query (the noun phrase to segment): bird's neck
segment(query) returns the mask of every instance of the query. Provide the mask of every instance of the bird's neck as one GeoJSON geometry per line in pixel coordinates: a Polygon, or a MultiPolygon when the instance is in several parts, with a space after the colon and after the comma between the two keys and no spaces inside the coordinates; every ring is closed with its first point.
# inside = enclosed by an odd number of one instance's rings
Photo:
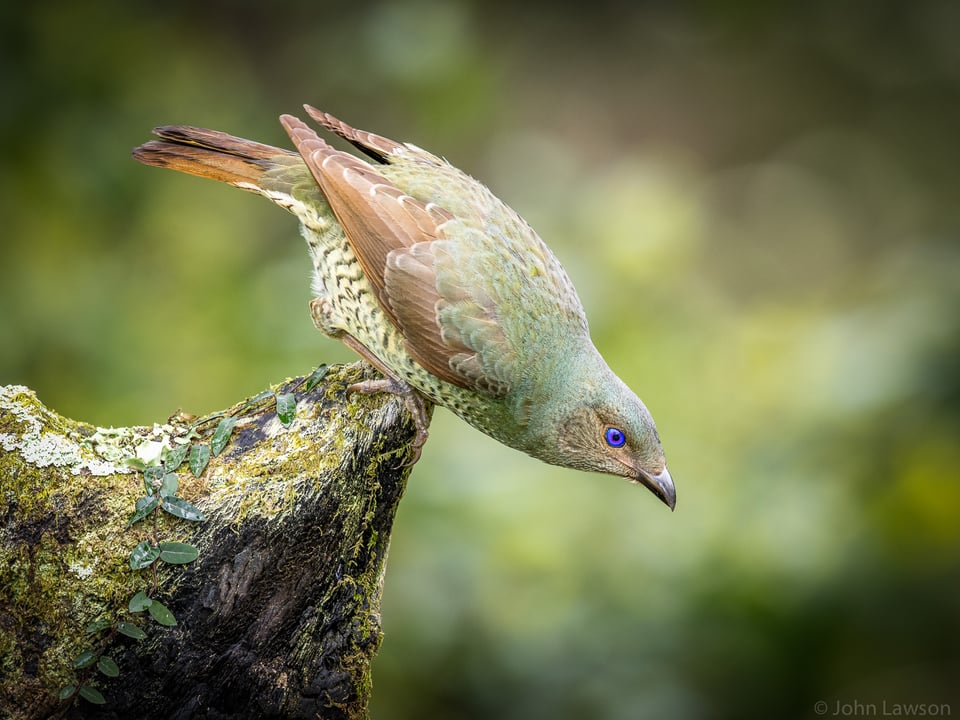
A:
{"type": "Polygon", "coordinates": [[[521,440],[519,449],[548,462],[553,462],[542,455],[541,450],[549,445],[546,441],[557,432],[569,414],[571,407],[596,400],[609,385],[612,372],[587,336],[581,345],[560,355],[554,366],[527,378],[513,398],[512,405],[513,415],[523,432],[518,435],[521,440]]]}

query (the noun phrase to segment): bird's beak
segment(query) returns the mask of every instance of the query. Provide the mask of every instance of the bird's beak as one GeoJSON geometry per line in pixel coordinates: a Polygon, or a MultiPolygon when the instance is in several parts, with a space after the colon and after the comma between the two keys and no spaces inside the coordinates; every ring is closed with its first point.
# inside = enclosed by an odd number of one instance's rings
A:
{"type": "Polygon", "coordinates": [[[640,470],[639,477],[639,481],[647,487],[673,511],[676,503],[676,492],[674,484],[665,465],[663,471],[656,475],[640,470]]]}

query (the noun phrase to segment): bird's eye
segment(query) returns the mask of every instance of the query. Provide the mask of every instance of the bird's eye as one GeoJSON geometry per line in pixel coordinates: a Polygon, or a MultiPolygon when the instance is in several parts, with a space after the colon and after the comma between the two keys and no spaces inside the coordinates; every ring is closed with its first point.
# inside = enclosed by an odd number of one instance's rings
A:
{"type": "Polygon", "coordinates": [[[617,448],[622,447],[626,441],[626,437],[622,430],[613,426],[606,428],[604,436],[606,442],[610,447],[617,448]]]}

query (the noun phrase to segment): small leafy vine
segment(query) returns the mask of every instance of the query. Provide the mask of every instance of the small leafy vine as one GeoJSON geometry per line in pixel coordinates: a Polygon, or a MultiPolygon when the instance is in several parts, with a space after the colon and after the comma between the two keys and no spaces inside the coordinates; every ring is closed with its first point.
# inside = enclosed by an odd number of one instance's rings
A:
{"type": "MultiPolygon", "coordinates": [[[[148,587],[134,594],[127,606],[128,613],[134,615],[146,612],[160,625],[171,627],[178,625],[175,616],[165,605],[155,598],[159,585],[158,564],[162,562],[175,565],[189,563],[200,557],[197,548],[187,543],[164,540],[160,537],[159,517],[162,512],[187,521],[202,522],[206,518],[197,507],[177,495],[179,488],[178,468],[186,461],[193,475],[200,478],[212,456],[219,455],[229,440],[237,418],[228,416],[221,419],[208,444],[193,441],[199,435],[194,425],[185,437],[174,439],[175,446],[164,448],[157,464],[148,465],[138,458],[129,458],[125,464],[141,471],[145,494],[136,501],[133,513],[127,522],[128,527],[152,517],[152,536],[134,546],[129,555],[129,564],[132,571],[151,569],[148,587]]],[[[85,630],[93,645],[74,658],[72,665],[78,673],[76,680],[60,689],[57,697],[66,703],[65,711],[79,697],[95,704],[105,704],[104,695],[90,682],[95,670],[110,678],[119,676],[120,669],[116,662],[105,653],[119,634],[138,640],[146,639],[147,635],[125,612],[114,619],[101,618],[89,624],[85,630]]]]}
{"type": "MultiPolygon", "coordinates": [[[[174,565],[191,563],[199,557],[199,549],[187,543],[160,539],[159,519],[161,512],[192,522],[202,522],[206,518],[197,507],[177,495],[179,488],[178,468],[186,461],[194,477],[201,477],[212,456],[218,456],[230,439],[236,420],[234,416],[223,416],[210,438],[209,444],[195,440],[200,437],[198,426],[221,416],[213,415],[193,425],[184,437],[174,438],[174,447],[164,447],[159,459],[151,465],[136,457],[126,459],[126,464],[141,472],[145,493],[136,502],[127,527],[152,517],[152,537],[139,543],[130,551],[129,562],[132,571],[150,570],[151,574],[148,587],[132,595],[126,610],[113,620],[102,618],[89,624],[85,630],[93,645],[75,657],[72,664],[77,673],[75,681],[61,688],[57,696],[65,703],[61,715],[65,713],[78,697],[94,704],[104,704],[106,700],[100,690],[90,682],[95,670],[110,678],[119,676],[120,669],[117,663],[105,653],[119,634],[140,641],[148,637],[140,626],[126,618],[146,612],[155,622],[167,627],[177,626],[177,620],[171,611],[155,597],[159,587],[158,563],[163,562],[174,565]]],[[[251,399],[240,409],[239,414],[268,399],[273,399],[279,420],[286,427],[292,425],[296,412],[296,400],[293,392],[277,393],[267,391],[251,399]]],[[[328,370],[327,365],[321,365],[291,389],[301,386],[308,393],[324,378],[328,370]]]]}

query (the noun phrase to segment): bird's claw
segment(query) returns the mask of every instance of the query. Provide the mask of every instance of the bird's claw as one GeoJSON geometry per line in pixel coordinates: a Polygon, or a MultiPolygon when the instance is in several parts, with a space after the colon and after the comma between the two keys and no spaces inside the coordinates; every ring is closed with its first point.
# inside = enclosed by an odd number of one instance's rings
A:
{"type": "Polygon", "coordinates": [[[388,393],[399,396],[403,399],[405,407],[413,420],[416,430],[416,435],[410,446],[412,458],[398,467],[410,467],[416,464],[421,456],[423,447],[429,435],[429,418],[425,399],[421,394],[408,384],[390,377],[371,380],[366,380],[349,385],[346,389],[348,393],[357,392],[368,394],[388,393]]]}

